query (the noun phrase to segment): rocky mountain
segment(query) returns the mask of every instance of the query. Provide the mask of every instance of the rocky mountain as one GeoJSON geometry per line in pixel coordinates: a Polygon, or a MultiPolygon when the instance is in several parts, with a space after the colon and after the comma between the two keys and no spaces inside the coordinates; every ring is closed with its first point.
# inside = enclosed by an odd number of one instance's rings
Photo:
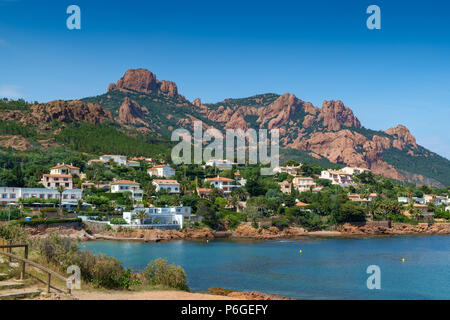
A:
{"type": "Polygon", "coordinates": [[[352,110],[341,101],[337,100],[324,101],[320,108],[289,93],[281,95],[271,93],[238,99],[229,99],[216,103],[203,103],[199,97],[191,102],[179,94],[177,85],[173,82],[157,79],[156,75],[145,69],[128,70],[116,83],[109,84],[106,94],[74,101],[57,101],[29,106],[28,110],[0,110],[1,119],[46,127],[49,122],[68,123],[80,121],[95,124],[110,122],[116,123],[127,134],[149,134],[169,138],[173,129],[182,127],[191,130],[193,121],[201,120],[206,127],[245,129],[252,128],[280,129],[281,152],[285,158],[309,161],[321,161],[326,164],[348,165],[369,168],[375,173],[394,179],[422,184],[443,185],[450,185],[450,161],[418,145],[414,137],[406,127],[399,125],[385,131],[376,131],[365,128],[354,114],[352,110]]]}

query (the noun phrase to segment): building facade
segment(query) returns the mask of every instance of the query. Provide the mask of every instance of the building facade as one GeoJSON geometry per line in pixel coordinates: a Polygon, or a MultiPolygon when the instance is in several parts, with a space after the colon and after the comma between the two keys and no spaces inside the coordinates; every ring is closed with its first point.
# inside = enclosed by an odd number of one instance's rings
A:
{"type": "MultiPolygon", "coordinates": [[[[26,199],[32,198],[47,199],[59,199],[60,193],[56,189],[40,188],[26,188],[4,187],[0,187],[0,204],[4,206],[8,204],[17,204],[21,198],[26,199]]],[[[62,194],[62,204],[77,204],[78,200],[82,200],[82,189],[66,189],[62,194]]]]}
{"type": "Polygon", "coordinates": [[[131,192],[133,199],[138,201],[142,201],[143,197],[143,192],[140,187],[140,184],[134,181],[126,180],[118,180],[113,182],[112,182],[110,186],[111,193],[116,193],[131,192]]]}
{"type": "Polygon", "coordinates": [[[50,174],[57,175],[75,175],[79,176],[80,174],[80,168],[77,167],[72,165],[64,164],[58,164],[58,165],[52,168],[51,167],[50,174]]]}
{"type": "Polygon", "coordinates": [[[175,180],[160,180],[156,179],[152,181],[152,183],[156,188],[156,192],[158,192],[162,190],[166,190],[169,193],[180,193],[180,184],[175,180]]]}
{"type": "Polygon", "coordinates": [[[137,208],[130,212],[124,212],[123,217],[126,222],[131,225],[141,225],[141,221],[135,217],[139,211],[143,211],[145,213],[145,217],[142,221],[142,225],[148,225],[156,228],[160,227],[175,226],[178,228],[183,228],[184,222],[185,217],[189,217],[191,214],[191,207],[181,206],[177,206],[175,207],[168,207],[160,208],[162,207],[144,208],[137,208]]]}
{"type": "Polygon", "coordinates": [[[230,193],[231,193],[234,188],[237,188],[234,184],[235,181],[232,179],[221,177],[218,177],[214,178],[206,178],[205,181],[206,182],[210,184],[215,188],[222,190],[225,194],[230,193]]]}
{"type": "Polygon", "coordinates": [[[66,189],[73,189],[73,185],[72,176],[71,174],[44,174],[40,182],[45,188],[52,189],[56,189],[60,186],[62,186],[66,189]]]}
{"type": "Polygon", "coordinates": [[[175,175],[175,170],[169,166],[167,165],[159,165],[148,169],[147,172],[150,176],[154,176],[166,178],[169,178],[175,175]]]}

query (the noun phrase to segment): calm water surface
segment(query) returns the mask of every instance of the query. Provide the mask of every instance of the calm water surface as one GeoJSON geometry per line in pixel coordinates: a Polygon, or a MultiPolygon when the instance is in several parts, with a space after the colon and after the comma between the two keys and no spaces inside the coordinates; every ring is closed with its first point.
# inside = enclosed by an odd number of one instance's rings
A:
{"type": "Polygon", "coordinates": [[[103,241],[81,243],[81,246],[96,253],[105,253],[122,261],[125,266],[135,270],[143,270],[150,260],[160,257],[167,258],[169,262],[182,266],[186,271],[191,291],[203,291],[211,287],[219,287],[242,291],[257,291],[304,299],[450,299],[450,236],[407,236],[403,237],[357,239],[328,239],[322,240],[310,239],[298,241],[290,240],[252,241],[220,240],[207,242],[181,241],[150,243],[103,241]],[[381,269],[381,290],[368,290],[365,282],[369,276],[365,271],[369,265],[378,265],[381,269]]]}

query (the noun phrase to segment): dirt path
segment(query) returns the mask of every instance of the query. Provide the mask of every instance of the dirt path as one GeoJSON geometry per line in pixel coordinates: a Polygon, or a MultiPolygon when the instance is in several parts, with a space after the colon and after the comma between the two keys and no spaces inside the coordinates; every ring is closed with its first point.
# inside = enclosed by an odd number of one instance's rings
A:
{"type": "Polygon", "coordinates": [[[81,300],[234,300],[238,298],[234,298],[225,296],[207,294],[199,293],[192,293],[180,291],[162,290],[157,290],[153,291],[125,292],[98,292],[76,291],[74,292],[74,296],[81,300]]]}

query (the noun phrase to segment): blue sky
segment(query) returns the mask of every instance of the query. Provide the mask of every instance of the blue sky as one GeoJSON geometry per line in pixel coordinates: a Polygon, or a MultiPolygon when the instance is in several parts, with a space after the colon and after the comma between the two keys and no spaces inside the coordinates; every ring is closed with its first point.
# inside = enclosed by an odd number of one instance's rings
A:
{"type": "Polygon", "coordinates": [[[158,79],[176,81],[180,92],[190,100],[200,96],[204,102],[213,102],[232,97],[243,97],[266,92],[293,93],[301,99],[321,107],[323,100],[340,99],[352,109],[365,127],[384,130],[398,124],[407,125],[420,144],[450,159],[450,2],[446,0],[424,1],[382,1],[376,0],[318,1],[244,1],[176,1],[111,1],[62,1],[0,0],[0,96],[21,97],[31,101],[80,98],[104,93],[109,83],[117,81],[127,69],[141,67],[156,72],[158,79]],[[69,31],[66,27],[66,8],[73,3],[81,7],[82,30],[69,31]],[[366,7],[376,3],[381,9],[381,30],[368,30],[366,26],[366,7]]]}

